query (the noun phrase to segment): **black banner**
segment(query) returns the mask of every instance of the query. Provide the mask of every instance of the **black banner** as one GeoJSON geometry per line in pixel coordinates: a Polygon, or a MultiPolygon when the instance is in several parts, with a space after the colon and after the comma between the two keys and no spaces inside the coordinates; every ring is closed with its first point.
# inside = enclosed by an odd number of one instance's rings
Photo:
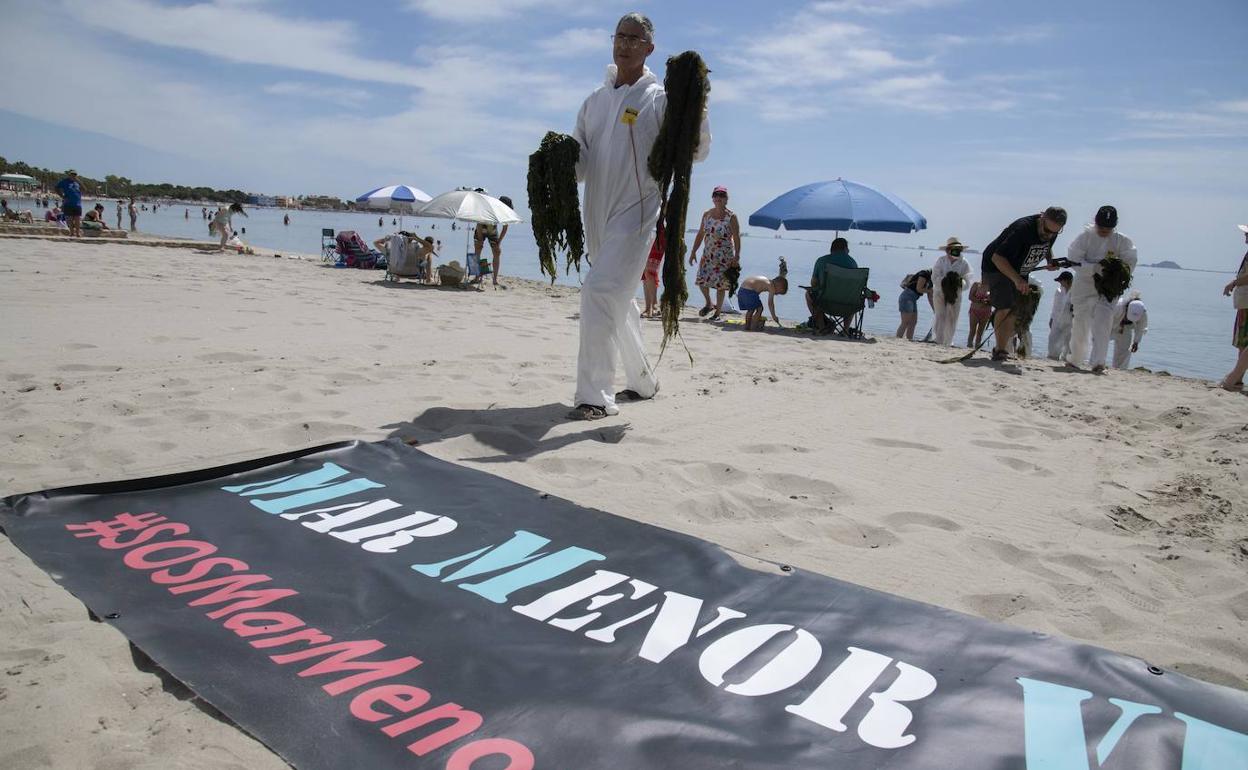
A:
{"type": "Polygon", "coordinates": [[[589,770],[776,768],[810,769],[1248,770],[1248,693],[1189,679],[1123,655],[1002,625],[726,552],[715,545],[560,500],[487,474],[438,460],[393,441],[340,444],[201,472],[13,496],[0,503],[0,524],[20,549],[178,679],[299,768],[406,767],[454,770],[589,770]]]}

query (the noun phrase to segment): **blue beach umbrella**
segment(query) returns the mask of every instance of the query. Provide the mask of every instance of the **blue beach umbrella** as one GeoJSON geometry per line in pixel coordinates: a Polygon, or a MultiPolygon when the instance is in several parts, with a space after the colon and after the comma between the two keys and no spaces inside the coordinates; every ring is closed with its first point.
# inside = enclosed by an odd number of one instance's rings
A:
{"type": "Polygon", "coordinates": [[[854,229],[867,231],[907,233],[927,229],[927,219],[901,198],[862,184],[838,178],[834,180],[815,183],[796,188],[783,194],[750,215],[748,224],[776,230],[782,225],[788,230],[826,230],[838,231],[854,229]]]}
{"type": "Polygon", "coordinates": [[[372,190],[357,197],[356,202],[373,209],[399,212],[401,217],[403,213],[413,213],[414,209],[431,200],[432,196],[413,186],[407,185],[389,185],[372,190]]]}

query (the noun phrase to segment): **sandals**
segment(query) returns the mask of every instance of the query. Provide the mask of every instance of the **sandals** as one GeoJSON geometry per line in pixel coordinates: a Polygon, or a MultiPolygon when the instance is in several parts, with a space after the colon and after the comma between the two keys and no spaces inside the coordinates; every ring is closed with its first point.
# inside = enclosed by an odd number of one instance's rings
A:
{"type": "Polygon", "coordinates": [[[713,310],[713,306],[708,305],[700,309],[698,314],[700,317],[704,317],[713,310]]]}
{"type": "Polygon", "coordinates": [[[647,400],[647,398],[642,396],[636,391],[632,389],[626,389],[614,394],[617,401],[635,402],[647,400]]]}
{"type": "Polygon", "coordinates": [[[1001,362],[1008,361],[1009,355],[1007,351],[1000,349],[994,349],[991,356],[991,360],[995,362],[1001,362]]]}
{"type": "Polygon", "coordinates": [[[601,419],[606,417],[607,413],[604,407],[590,404],[580,404],[567,414],[567,419],[572,420],[589,421],[601,419]]]}

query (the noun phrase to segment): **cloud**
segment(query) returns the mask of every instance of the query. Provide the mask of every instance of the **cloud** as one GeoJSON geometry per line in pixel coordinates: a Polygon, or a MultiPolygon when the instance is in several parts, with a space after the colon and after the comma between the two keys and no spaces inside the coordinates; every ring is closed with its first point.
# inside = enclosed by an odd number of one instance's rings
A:
{"type": "Polygon", "coordinates": [[[1248,100],[1228,100],[1185,110],[1161,109],[1143,109],[1129,110],[1124,114],[1131,126],[1118,133],[1117,138],[1139,140],[1178,140],[1248,138],[1248,100]]]}
{"type": "Polygon", "coordinates": [[[350,51],[364,49],[354,25],[344,21],[329,21],[283,17],[259,8],[259,4],[234,0],[207,0],[184,6],[163,6],[149,0],[63,0],[67,15],[82,23],[152,45],[187,50],[227,61],[331,75],[345,79],[413,86],[425,86],[429,80],[423,71],[402,63],[359,56],[350,51]]]}
{"type": "Polygon", "coordinates": [[[565,30],[554,36],[538,43],[538,48],[549,56],[560,57],[572,57],[592,53],[609,53],[611,32],[604,28],[574,28],[565,30]]]}
{"type": "Polygon", "coordinates": [[[934,48],[938,52],[956,46],[1030,40],[1052,32],[1050,28],[1041,27],[982,36],[933,34],[929,31],[911,38],[883,30],[869,23],[843,20],[844,12],[853,11],[877,15],[947,5],[951,0],[896,0],[880,3],[839,0],[810,4],[788,22],[741,38],[725,57],[725,73],[715,79],[712,98],[719,103],[751,103],[757,107],[759,117],[769,121],[807,121],[829,113],[825,105],[864,104],[906,112],[937,114],[960,112],[1006,112],[1019,105],[1016,82],[991,75],[974,75],[956,79],[940,66],[940,53],[920,53],[934,48]]]}
{"type": "Polygon", "coordinates": [[[1016,106],[1017,100],[999,89],[988,88],[986,83],[960,85],[952,82],[942,74],[935,72],[885,78],[849,91],[849,95],[864,102],[934,114],[945,114],[969,111],[994,112],[1006,111],[1016,106]]]}
{"type": "MultiPolygon", "coordinates": [[[[357,106],[369,101],[373,96],[370,92],[358,88],[338,87],[306,82],[290,81],[280,81],[261,87],[264,93],[277,96],[289,96],[325,103],[328,108],[334,103],[344,103],[357,106]]],[[[232,0],[236,2],[248,2],[252,0],[232,0]]]]}
{"type": "MultiPolygon", "coordinates": [[[[459,47],[426,51],[431,61],[419,70],[422,87],[387,95],[384,104],[373,98],[368,111],[333,109],[328,100],[368,100],[373,94],[349,85],[290,79],[250,85],[243,77],[222,89],[219,68],[203,83],[191,79],[204,71],[199,67],[183,75],[150,57],[137,58],[133,46],[119,47],[88,28],[63,26],[55,8],[29,6],[10,19],[21,32],[0,50],[0,67],[12,81],[0,94],[0,109],[56,124],[87,129],[186,159],[183,174],[169,173],[170,181],[279,192],[319,190],[348,196],[381,179],[406,178],[432,191],[464,183],[495,184],[503,169],[510,180],[549,127],[541,116],[546,108],[570,117],[594,83],[575,84],[560,75],[525,67],[501,54],[459,47]],[[90,62],[93,83],[88,117],[80,105],[47,86],[42,53],[50,39],[73,54],[76,61],[90,62]],[[508,91],[527,94],[527,109],[517,116],[508,91]],[[324,109],[291,109],[291,101],[326,102],[324,109]],[[200,175],[209,157],[212,171],[200,175]]],[[[108,170],[125,173],[124,166],[108,170]]]]}
{"type": "Polygon", "coordinates": [[[403,4],[406,8],[440,20],[463,23],[494,21],[530,14],[556,12],[566,15],[587,15],[607,6],[602,0],[453,0],[408,0],[403,4]]]}
{"type": "Polygon", "coordinates": [[[918,10],[924,10],[957,4],[963,0],[825,0],[814,4],[811,9],[817,13],[856,13],[866,15],[893,15],[918,10]]]}

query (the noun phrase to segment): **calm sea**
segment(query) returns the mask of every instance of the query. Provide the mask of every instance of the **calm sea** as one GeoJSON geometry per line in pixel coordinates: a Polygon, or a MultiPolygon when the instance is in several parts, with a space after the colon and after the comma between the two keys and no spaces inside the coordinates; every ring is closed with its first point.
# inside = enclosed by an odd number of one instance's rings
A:
{"type": "MultiPolygon", "coordinates": [[[[1220,294],[1231,274],[1144,268],[1137,272],[1134,288],[1140,291],[1149,311],[1150,330],[1131,364],[1193,377],[1219,380],[1231,367],[1235,352],[1230,343],[1233,312],[1229,299],[1220,294]]],[[[248,208],[248,219],[235,218],[236,225],[247,228],[242,240],[258,247],[304,254],[319,253],[321,229],[356,230],[368,241],[397,230],[396,217],[373,213],[294,211],[248,208]],[[290,214],[291,224],[283,225],[284,213],[290,214]]],[[[851,252],[860,265],[871,269],[870,286],[881,295],[881,301],[866,313],[864,327],[876,336],[892,336],[899,321],[897,300],[904,275],[931,266],[939,253],[852,244],[851,252]]],[[[827,250],[828,237],[821,233],[779,238],[765,229],[743,239],[743,275],[775,275],[779,256],[787,259],[794,285],[805,283],[814,261],[827,250]]],[[[139,213],[138,230],[158,235],[209,240],[207,226],[197,206],[171,205],[139,213]]],[[[513,226],[504,244],[503,274],[541,280],[534,241],[527,224],[513,226]]],[[[440,260],[460,259],[469,249],[468,232],[461,227],[452,232],[450,221],[405,217],[403,227],[444,241],[440,260]]],[[[1054,274],[1041,273],[1046,294],[1032,331],[1038,350],[1047,350],[1047,325],[1054,274]]],[[[800,289],[778,299],[777,312],[785,322],[805,319],[807,314],[800,289]]],[[[917,338],[931,327],[931,309],[921,303],[917,338]]],[[[965,300],[955,342],[965,343],[968,325],[965,300]]],[[[871,233],[847,233],[851,244],[870,239],[871,233]]],[[[108,224],[114,224],[115,203],[105,202],[108,224]]],[[[691,303],[701,301],[689,271],[691,303]]],[[[31,208],[30,200],[10,202],[17,209],[31,208]]],[[[979,255],[969,255],[975,274],[979,273],[979,255]]],[[[1228,254],[1228,268],[1239,262],[1237,254],[1228,254]]],[[[577,285],[575,273],[558,282],[577,285]]],[[[1068,241],[1064,237],[1057,246],[1062,254],[1068,241]]]]}

